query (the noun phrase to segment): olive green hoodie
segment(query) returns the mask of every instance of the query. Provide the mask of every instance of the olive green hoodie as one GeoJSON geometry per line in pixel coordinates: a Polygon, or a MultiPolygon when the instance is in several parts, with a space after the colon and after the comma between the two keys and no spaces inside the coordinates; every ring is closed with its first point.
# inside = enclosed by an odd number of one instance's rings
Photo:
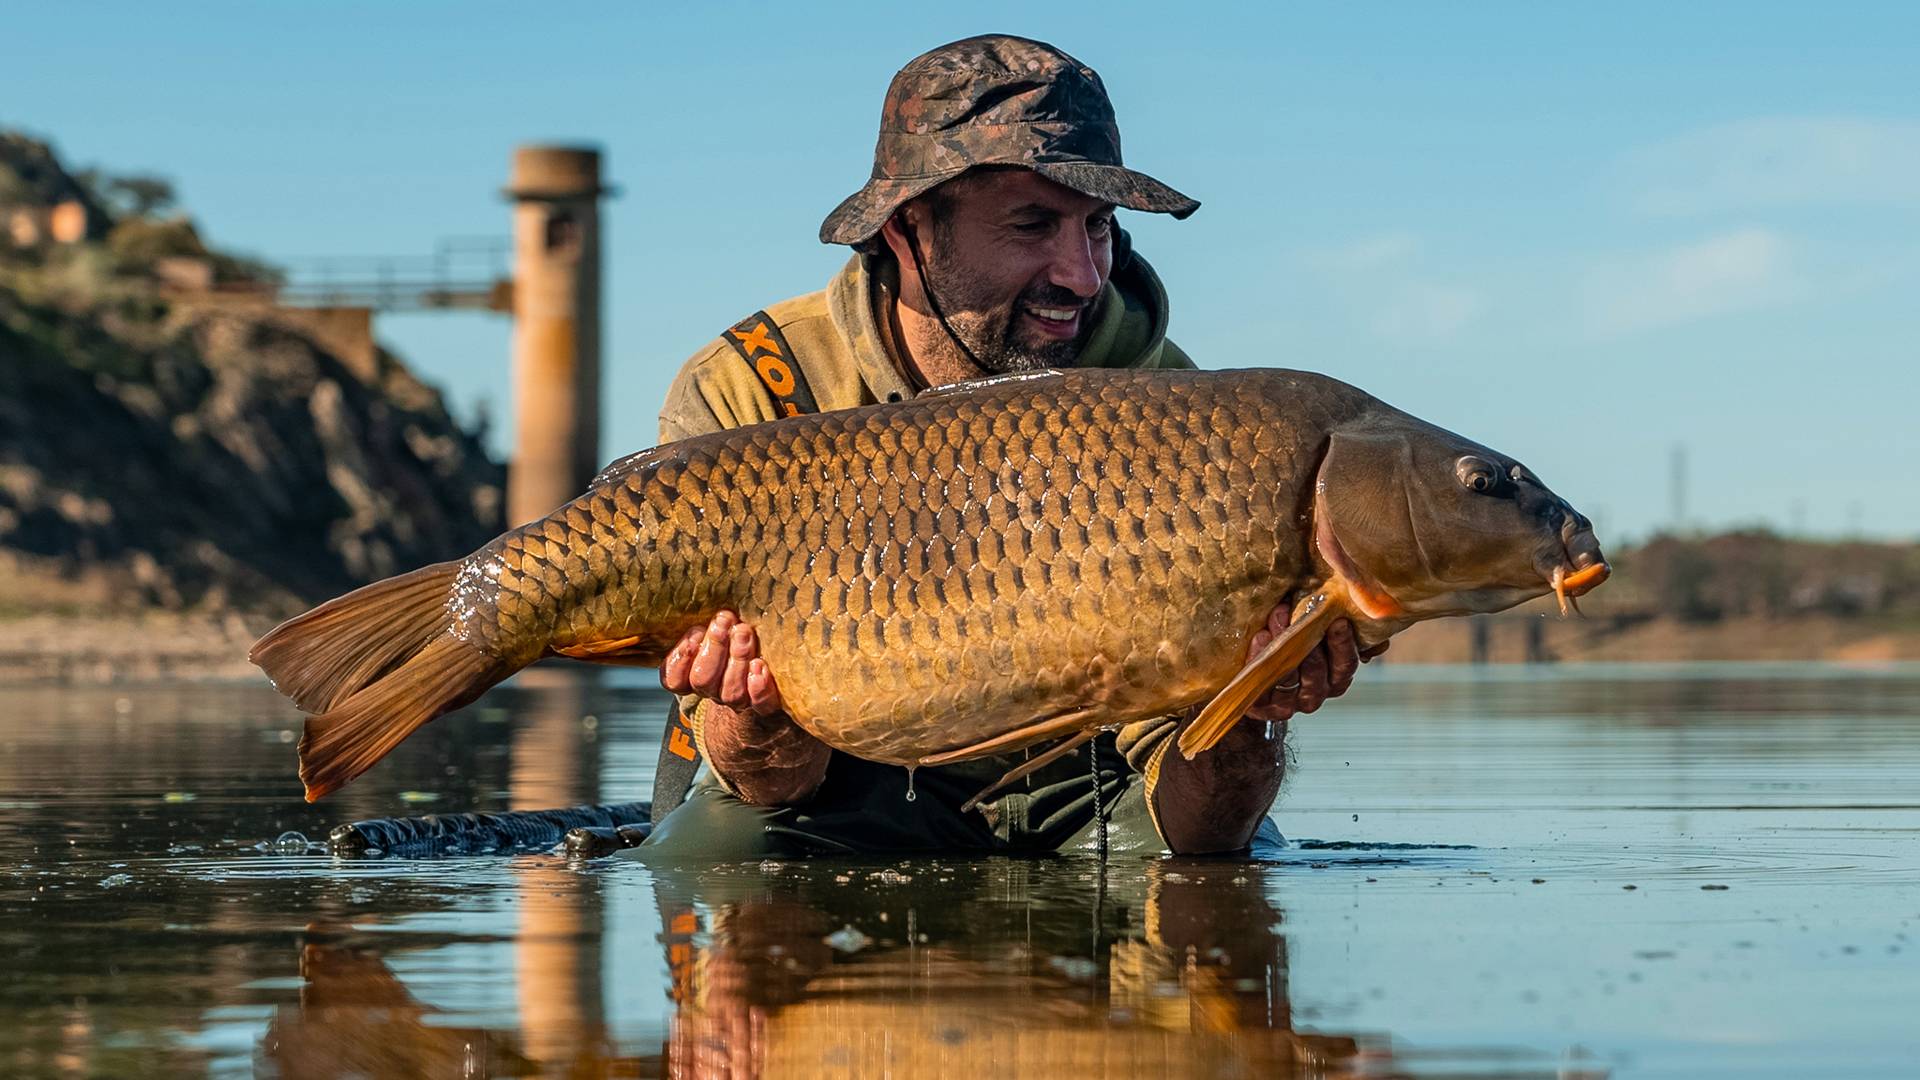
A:
{"type": "MultiPolygon", "coordinates": [[[[891,260],[857,253],[823,290],[775,304],[765,310],[786,341],[821,411],[907,399],[917,392],[892,355],[875,313],[890,305],[896,276],[891,260]]],[[[1191,359],[1166,337],[1168,301],[1160,281],[1145,260],[1135,255],[1111,277],[1095,310],[1092,332],[1078,362],[1082,367],[1193,369],[1191,359]]],[[[725,338],[717,338],[685,362],[669,390],[660,416],[660,442],[779,418],[775,398],[725,338]]]]}

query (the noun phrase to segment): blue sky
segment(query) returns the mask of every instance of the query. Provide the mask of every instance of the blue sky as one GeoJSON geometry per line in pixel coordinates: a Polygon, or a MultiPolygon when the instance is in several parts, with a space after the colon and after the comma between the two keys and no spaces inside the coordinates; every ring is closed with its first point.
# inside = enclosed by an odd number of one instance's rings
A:
{"type": "MultiPolygon", "coordinates": [[[[1321,370],[1521,458],[1614,536],[1640,536],[1668,521],[1670,448],[1686,444],[1692,525],[1803,524],[1812,533],[1920,537],[1920,76],[1920,5],[1613,4],[1568,14],[1539,5],[1234,5],[1112,3],[1035,5],[574,5],[559,13],[503,4],[91,4],[84,20],[49,4],[9,12],[0,123],[53,138],[68,162],[170,176],[214,243],[266,257],[429,253],[440,237],[507,233],[501,189],[515,143],[586,139],[604,146],[609,176],[625,193],[607,208],[606,458],[651,443],[660,397],[679,362],[744,313],[821,286],[845,258],[814,239],[821,217],[866,177],[883,88],[894,69],[925,48],[975,32],[1004,31],[1048,39],[1099,69],[1118,105],[1128,160],[1205,203],[1186,223],[1129,214],[1129,227],[1173,294],[1173,336],[1206,367],[1285,366],[1321,370]]],[[[508,433],[508,325],[482,315],[383,316],[378,332],[469,415],[484,397],[508,433]]]]}

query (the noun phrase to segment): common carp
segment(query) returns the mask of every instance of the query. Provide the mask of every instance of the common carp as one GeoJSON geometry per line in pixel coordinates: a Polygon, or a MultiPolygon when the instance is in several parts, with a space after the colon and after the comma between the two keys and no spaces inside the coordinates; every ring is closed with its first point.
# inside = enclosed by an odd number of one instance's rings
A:
{"type": "Polygon", "coordinates": [[[1501,610],[1550,591],[1577,597],[1609,574],[1589,522],[1517,461],[1406,414],[1334,378],[1287,370],[1202,372],[1074,370],[1014,376],[934,390],[904,402],[805,416],[702,435],[640,452],[610,465],[579,498],[466,556],[367,586],[281,624],[256,643],[250,656],[309,716],[300,745],[300,775],[311,802],[362,773],[412,732],[544,656],[655,666],[683,632],[729,607],[753,625],[790,717],[829,746],[883,763],[938,765],[1054,741],[1061,751],[1101,729],[1208,703],[1178,743],[1188,757],[1210,748],[1258,696],[1301,662],[1336,616],[1352,618],[1359,644],[1372,647],[1420,619],[1501,610]],[[1275,604],[1298,596],[1292,626],[1243,667],[1249,642],[1275,604]]]}

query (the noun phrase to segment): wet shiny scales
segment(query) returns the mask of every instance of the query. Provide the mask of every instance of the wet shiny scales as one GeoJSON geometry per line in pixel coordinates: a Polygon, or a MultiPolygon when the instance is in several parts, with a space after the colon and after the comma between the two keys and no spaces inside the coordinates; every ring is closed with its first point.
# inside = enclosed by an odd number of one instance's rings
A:
{"type": "MultiPolygon", "coordinates": [[[[876,760],[906,764],[990,752],[1173,711],[1213,699],[1240,671],[1250,637],[1284,596],[1331,587],[1336,612],[1354,617],[1363,642],[1379,641],[1419,618],[1501,608],[1550,590],[1553,573],[1603,566],[1584,519],[1543,488],[1521,492],[1539,504],[1525,513],[1469,520],[1447,501],[1420,536],[1408,484],[1451,488],[1454,454],[1499,455],[1417,420],[1335,380],[1294,371],[1060,372],[937,391],[903,403],[803,417],[682,440],[617,462],[580,498],[447,567],[446,631],[411,658],[400,645],[301,701],[314,712],[342,707],[419,667],[431,692],[400,699],[466,697],[548,652],[601,662],[654,665],[684,630],[729,607],[753,624],[793,719],[832,746],[876,760]],[[1466,538],[1444,576],[1424,563],[1450,530],[1466,538]],[[1374,505],[1405,499],[1407,521],[1378,524],[1374,505]],[[1455,581],[1435,592],[1439,577],[1462,578],[1477,590],[1464,602],[1455,581]]],[[[333,751],[375,761],[392,739],[360,731],[333,751]]]]}

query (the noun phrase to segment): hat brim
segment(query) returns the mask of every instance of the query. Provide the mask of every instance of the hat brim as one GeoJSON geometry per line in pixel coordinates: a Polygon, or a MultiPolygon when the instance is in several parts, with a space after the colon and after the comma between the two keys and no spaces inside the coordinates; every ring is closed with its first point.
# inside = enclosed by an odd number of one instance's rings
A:
{"type": "MultiPolygon", "coordinates": [[[[1199,202],[1147,175],[1122,166],[1088,162],[1022,163],[1013,163],[1081,193],[1115,205],[1146,212],[1165,213],[1181,220],[1199,208],[1199,202]]],[[[836,207],[823,222],[819,233],[822,243],[858,245],[871,239],[900,205],[971,169],[1000,163],[983,163],[945,175],[907,179],[875,178],[836,207]]]]}

